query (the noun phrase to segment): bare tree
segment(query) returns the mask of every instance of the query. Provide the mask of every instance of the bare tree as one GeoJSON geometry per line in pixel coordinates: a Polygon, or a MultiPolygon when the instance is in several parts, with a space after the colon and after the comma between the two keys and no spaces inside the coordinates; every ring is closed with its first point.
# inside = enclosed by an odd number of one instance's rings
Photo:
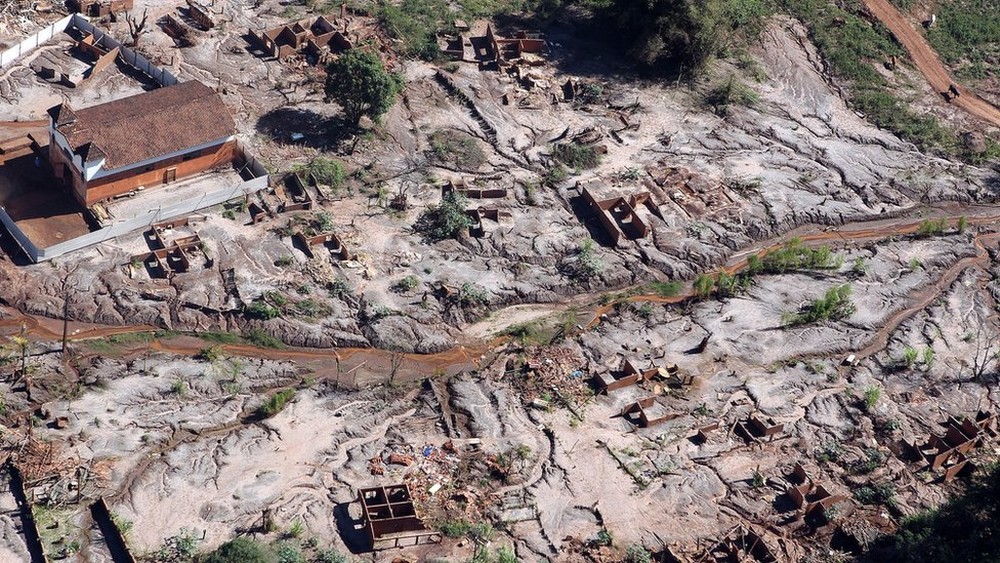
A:
{"type": "Polygon", "coordinates": [[[980,320],[975,336],[975,340],[976,348],[972,358],[973,366],[971,379],[974,381],[982,381],[984,377],[994,369],[1000,356],[1000,333],[986,325],[986,320],[980,320]]]}
{"type": "Polygon", "coordinates": [[[141,20],[136,20],[131,14],[126,12],[125,19],[129,28],[129,33],[132,39],[132,46],[137,47],[141,35],[147,31],[146,29],[148,10],[144,10],[141,20]]]}

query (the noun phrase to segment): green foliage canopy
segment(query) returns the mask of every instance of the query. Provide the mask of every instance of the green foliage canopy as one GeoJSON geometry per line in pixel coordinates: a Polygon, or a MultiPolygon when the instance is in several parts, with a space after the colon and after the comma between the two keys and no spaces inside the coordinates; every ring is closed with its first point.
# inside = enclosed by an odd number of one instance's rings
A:
{"type": "Polygon", "coordinates": [[[325,92],[328,101],[335,101],[343,107],[345,117],[349,123],[357,126],[364,115],[377,122],[392,106],[403,89],[403,81],[400,74],[389,72],[376,54],[363,48],[356,48],[345,52],[336,60],[328,65],[325,92]]]}

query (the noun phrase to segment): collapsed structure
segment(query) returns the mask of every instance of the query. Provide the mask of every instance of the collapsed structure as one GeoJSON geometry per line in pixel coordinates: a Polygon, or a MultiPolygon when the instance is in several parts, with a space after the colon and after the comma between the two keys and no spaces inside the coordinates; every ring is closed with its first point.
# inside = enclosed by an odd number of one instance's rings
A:
{"type": "Polygon", "coordinates": [[[114,14],[119,14],[133,9],[134,0],[68,0],[67,7],[71,12],[77,12],[92,17],[102,17],[114,14]]]}
{"type": "Polygon", "coordinates": [[[371,548],[376,549],[387,547],[399,547],[441,542],[442,537],[441,533],[428,529],[416,514],[408,485],[403,484],[384,487],[383,486],[361,489],[358,494],[358,500],[361,505],[363,524],[369,538],[371,548]]]}
{"type": "Polygon", "coordinates": [[[50,109],[50,133],[49,156],[55,177],[69,187],[77,201],[85,207],[150,186],[165,184],[215,168],[231,164],[234,158],[236,125],[218,94],[198,80],[158,89],[76,111],[65,103],[50,109]]]}
{"type": "Polygon", "coordinates": [[[326,52],[338,52],[352,48],[354,43],[347,37],[347,23],[345,19],[341,32],[335,28],[336,19],[332,22],[323,16],[301,20],[263,31],[249,30],[249,35],[264,48],[265,55],[282,60],[304,52],[318,59],[326,52]]]}
{"type": "Polygon", "coordinates": [[[645,190],[636,190],[632,191],[613,187],[597,179],[584,182],[580,181],[577,185],[583,199],[594,214],[604,231],[610,239],[613,245],[617,245],[623,240],[633,240],[647,237],[651,229],[651,220],[655,210],[650,193],[645,190]]]}

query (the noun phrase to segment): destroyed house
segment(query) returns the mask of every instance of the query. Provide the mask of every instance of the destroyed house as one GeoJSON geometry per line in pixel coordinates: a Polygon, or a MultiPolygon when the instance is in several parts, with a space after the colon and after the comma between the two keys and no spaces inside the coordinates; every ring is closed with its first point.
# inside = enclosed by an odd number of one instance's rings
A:
{"type": "Polygon", "coordinates": [[[523,31],[517,33],[514,38],[503,38],[496,35],[491,24],[488,24],[484,35],[487,59],[499,65],[504,65],[511,61],[520,60],[527,53],[536,54],[544,52],[546,47],[546,42],[537,35],[533,35],[523,31]]]}
{"type": "Polygon", "coordinates": [[[283,60],[304,50],[317,57],[324,49],[334,52],[345,50],[352,48],[353,44],[342,32],[335,29],[334,24],[322,16],[312,19],[308,19],[295,22],[264,31],[260,33],[250,30],[251,34],[264,48],[267,55],[283,60]]]}
{"type": "Polygon", "coordinates": [[[99,202],[171,182],[231,163],[235,153],[235,122],[218,94],[201,82],[191,81],[146,92],[114,101],[77,110],[64,103],[50,109],[50,132],[49,157],[55,177],[62,180],[81,204],[87,207],[99,202]]]}
{"type": "Polygon", "coordinates": [[[78,12],[91,17],[100,17],[127,12],[133,9],[134,0],[71,0],[66,4],[71,12],[78,12]]]}

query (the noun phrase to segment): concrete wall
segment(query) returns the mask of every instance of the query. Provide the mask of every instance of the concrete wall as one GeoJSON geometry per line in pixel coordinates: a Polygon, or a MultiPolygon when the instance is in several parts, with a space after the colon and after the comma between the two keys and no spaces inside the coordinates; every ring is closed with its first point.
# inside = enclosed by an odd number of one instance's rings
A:
{"type": "Polygon", "coordinates": [[[23,56],[29,53],[43,43],[49,40],[55,35],[65,30],[73,19],[75,15],[71,15],[63,18],[41,30],[35,34],[23,40],[16,45],[0,53],[0,68],[7,66],[23,56]]]}
{"type": "Polygon", "coordinates": [[[164,221],[238,198],[242,198],[266,188],[269,179],[265,176],[250,180],[234,186],[206,194],[199,198],[180,202],[171,206],[151,210],[145,214],[110,226],[94,232],[42,249],[37,255],[31,258],[36,262],[50,260],[63,254],[91,246],[107,240],[149,228],[154,223],[164,221]]]}
{"type": "Polygon", "coordinates": [[[12,47],[0,53],[0,68],[7,66],[33,50],[59,33],[65,31],[71,27],[94,35],[95,43],[99,43],[109,51],[119,47],[119,57],[125,63],[146,74],[162,86],[170,86],[179,82],[173,74],[166,70],[155,65],[148,60],[131,49],[123,45],[108,34],[96,27],[85,17],[79,14],[72,14],[57,21],[12,47]]]}
{"type": "Polygon", "coordinates": [[[123,62],[146,74],[162,86],[170,86],[179,82],[175,76],[168,71],[153,64],[147,59],[133,50],[123,45],[108,34],[92,24],[84,17],[74,13],[69,23],[72,27],[93,34],[96,42],[98,42],[107,49],[120,48],[120,57],[123,62]]]}

